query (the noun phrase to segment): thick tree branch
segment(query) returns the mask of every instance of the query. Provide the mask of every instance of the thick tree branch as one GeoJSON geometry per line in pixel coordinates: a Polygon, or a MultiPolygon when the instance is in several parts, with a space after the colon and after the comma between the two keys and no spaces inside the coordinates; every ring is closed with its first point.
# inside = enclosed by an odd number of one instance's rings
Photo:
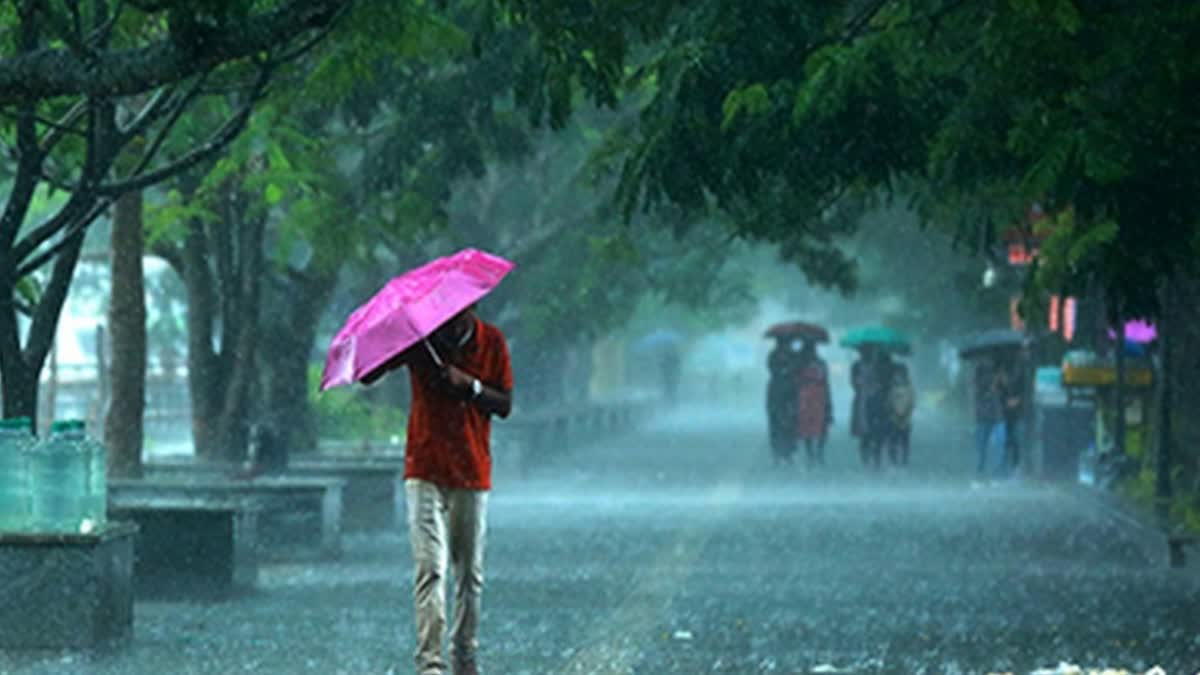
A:
{"type": "Polygon", "coordinates": [[[225,63],[254,55],[288,43],[307,32],[326,28],[352,4],[353,0],[295,0],[284,6],[217,27],[203,28],[202,39],[183,40],[177,35],[169,35],[155,43],[141,48],[103,54],[88,62],[69,50],[59,49],[40,49],[0,61],[0,104],[76,95],[115,97],[137,94],[205,72],[225,63]]]}
{"type": "Polygon", "coordinates": [[[185,277],[185,263],[183,250],[178,246],[164,240],[161,240],[149,246],[149,252],[166,262],[169,267],[182,279],[185,277]]]}
{"type": "Polygon", "coordinates": [[[65,244],[57,256],[50,279],[35,309],[24,353],[26,363],[36,364],[40,367],[53,344],[59,319],[82,247],[85,234],[81,231],[65,240],[65,244]]]}
{"type": "MultiPolygon", "coordinates": [[[[34,104],[25,102],[21,107],[17,128],[17,147],[19,154],[15,178],[3,214],[0,218],[0,274],[12,269],[19,257],[9,257],[13,243],[27,214],[36,187],[41,164],[44,158],[38,144],[34,104]]],[[[35,50],[40,38],[36,17],[22,13],[18,42],[23,56],[35,50]]],[[[12,284],[17,279],[8,279],[12,284]]]]}
{"type": "Polygon", "coordinates": [[[144,131],[165,113],[170,106],[178,97],[174,96],[177,90],[173,87],[165,87],[156,91],[132,120],[121,129],[123,139],[130,139],[140,134],[144,131]]]}
{"type": "Polygon", "coordinates": [[[106,210],[110,207],[114,200],[110,199],[102,199],[94,202],[89,210],[82,216],[74,220],[65,230],[61,239],[55,244],[24,263],[18,269],[18,278],[22,278],[43,266],[70,246],[74,238],[79,235],[106,210]]]}
{"type": "MultiPolygon", "coordinates": [[[[43,244],[63,229],[72,226],[77,220],[96,200],[95,186],[110,166],[113,158],[110,153],[104,135],[100,112],[94,102],[88,102],[88,133],[90,141],[87,145],[84,166],[79,182],[67,203],[53,216],[38,226],[18,243],[13,250],[12,264],[16,264],[30,256],[43,244]]],[[[37,173],[40,177],[40,162],[37,173]]]]}
{"type": "Polygon", "coordinates": [[[214,157],[225,150],[239,135],[248,121],[255,105],[262,96],[274,67],[265,64],[260,70],[259,77],[248,99],[238,111],[218,129],[213,134],[207,141],[173,162],[149,172],[142,172],[166,140],[167,132],[177,122],[187,102],[174,111],[171,118],[140,160],[131,177],[121,181],[102,185],[97,188],[97,195],[114,198],[130,190],[144,189],[161,182],[214,157]]]}
{"type": "MultiPolygon", "coordinates": [[[[25,218],[35,190],[37,186],[43,156],[38,146],[36,127],[32,106],[25,107],[17,126],[17,144],[19,155],[16,174],[3,214],[0,218],[0,252],[8,253],[25,218]]],[[[1,269],[12,269],[15,260],[9,258],[6,263],[1,269]]],[[[19,256],[13,255],[15,259],[19,260],[19,256]]]]}

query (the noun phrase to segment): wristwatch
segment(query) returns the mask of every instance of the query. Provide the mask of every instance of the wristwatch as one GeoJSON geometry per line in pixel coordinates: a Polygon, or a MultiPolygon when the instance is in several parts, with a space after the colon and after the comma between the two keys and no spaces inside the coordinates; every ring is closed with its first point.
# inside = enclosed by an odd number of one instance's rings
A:
{"type": "Polygon", "coordinates": [[[482,394],[483,390],[483,386],[481,382],[478,378],[473,378],[471,385],[471,387],[473,398],[477,398],[482,394]]]}

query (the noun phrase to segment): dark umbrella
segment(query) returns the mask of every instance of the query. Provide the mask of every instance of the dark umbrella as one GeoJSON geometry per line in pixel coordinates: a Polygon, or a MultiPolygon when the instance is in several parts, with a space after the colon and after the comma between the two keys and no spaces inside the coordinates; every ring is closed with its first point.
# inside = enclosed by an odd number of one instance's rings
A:
{"type": "Polygon", "coordinates": [[[959,348],[959,357],[967,359],[989,355],[999,351],[1018,349],[1027,344],[1029,339],[1025,333],[1009,329],[994,329],[974,334],[963,341],[959,348]]]}
{"type": "Polygon", "coordinates": [[[799,339],[823,343],[830,342],[829,332],[823,327],[818,325],[801,321],[793,321],[774,324],[767,329],[764,337],[799,339]]]}

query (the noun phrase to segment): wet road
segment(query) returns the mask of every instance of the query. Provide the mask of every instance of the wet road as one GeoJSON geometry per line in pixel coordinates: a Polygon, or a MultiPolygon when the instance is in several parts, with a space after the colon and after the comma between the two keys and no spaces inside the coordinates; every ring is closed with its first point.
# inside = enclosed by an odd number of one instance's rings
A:
{"type": "MultiPolygon", "coordinates": [[[[970,465],[955,432],[927,421],[916,439],[913,468],[864,478],[844,438],[835,438],[826,470],[769,466],[759,419],[710,410],[680,412],[625,440],[581,450],[557,469],[522,479],[501,470],[492,502],[481,660],[486,673],[934,673],[1026,672],[1062,661],[1142,671],[1159,664],[1171,675],[1200,670],[1200,576],[1166,569],[1137,532],[1066,490],[1029,484],[972,488],[963,471],[970,465]]],[[[340,563],[265,566],[258,592],[247,598],[215,604],[138,603],[135,642],[120,653],[96,658],[57,655],[36,661],[0,656],[0,673],[357,673],[412,672],[407,543],[400,532],[352,537],[340,563]]]]}

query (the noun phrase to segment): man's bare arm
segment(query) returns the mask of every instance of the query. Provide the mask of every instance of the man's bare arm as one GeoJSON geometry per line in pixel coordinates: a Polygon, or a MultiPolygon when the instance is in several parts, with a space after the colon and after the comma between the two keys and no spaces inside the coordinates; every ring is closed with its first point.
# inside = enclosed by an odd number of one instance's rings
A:
{"type": "Polygon", "coordinates": [[[365,385],[372,385],[388,373],[405,366],[407,352],[403,352],[398,354],[365,375],[359,380],[365,385]]]}
{"type": "Polygon", "coordinates": [[[505,391],[479,381],[478,394],[475,383],[479,380],[472,375],[450,364],[444,371],[446,380],[450,386],[467,400],[484,412],[505,418],[511,413],[511,392],[505,391]]]}

